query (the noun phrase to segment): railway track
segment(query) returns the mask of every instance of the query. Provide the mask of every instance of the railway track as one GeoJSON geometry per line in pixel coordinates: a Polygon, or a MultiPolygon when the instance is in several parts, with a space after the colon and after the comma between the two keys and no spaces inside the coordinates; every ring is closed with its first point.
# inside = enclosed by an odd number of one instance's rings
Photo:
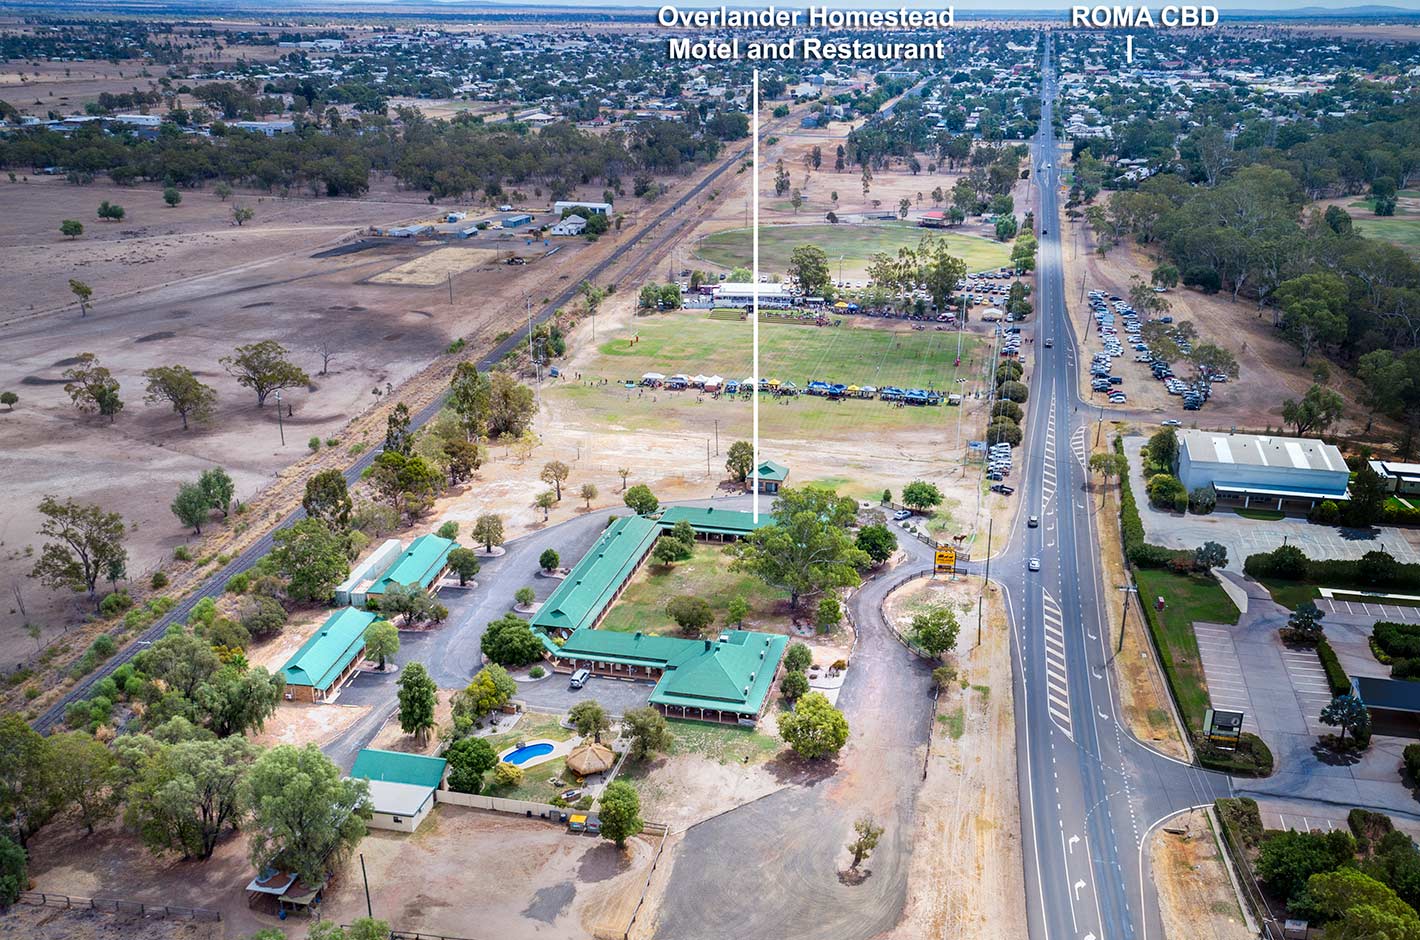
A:
{"type": "MultiPolygon", "coordinates": [[[[750,155],[748,147],[723,160],[718,167],[653,218],[647,225],[586,272],[583,278],[563,289],[534,315],[530,324],[524,323],[477,362],[478,369],[486,372],[527,339],[529,329],[548,321],[557,311],[575,299],[582,281],[601,281],[619,265],[631,259],[624,269],[616,272],[621,279],[645,276],[657,259],[694,220],[688,213],[678,219],[675,214],[688,206],[727,172],[750,155]]],[[[305,517],[304,511],[298,508],[233,558],[228,564],[208,577],[173,608],[92,673],[82,679],[31,723],[39,731],[46,734],[62,725],[65,710],[73,703],[87,699],[96,685],[163,635],[171,624],[185,622],[196,605],[203,599],[220,597],[229,579],[253,566],[274,547],[274,533],[305,517]]],[[[411,427],[417,429],[428,423],[442,408],[448,396],[447,390],[424,406],[411,417],[411,427]]],[[[348,484],[355,484],[381,451],[372,447],[342,472],[348,484]]],[[[769,133],[769,126],[761,129],[762,136],[769,133]]]]}

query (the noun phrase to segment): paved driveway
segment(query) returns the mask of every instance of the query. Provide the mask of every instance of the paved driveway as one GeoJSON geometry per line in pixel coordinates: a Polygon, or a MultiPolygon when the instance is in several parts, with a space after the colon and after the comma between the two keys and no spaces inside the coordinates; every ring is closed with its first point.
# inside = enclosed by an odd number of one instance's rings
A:
{"type": "Polygon", "coordinates": [[[1395,527],[1377,527],[1364,530],[1315,525],[1302,518],[1290,517],[1274,521],[1248,519],[1224,508],[1207,515],[1181,515],[1156,509],[1148,503],[1142,471],[1143,462],[1139,452],[1147,438],[1137,436],[1125,438],[1125,450],[1130,462],[1131,483],[1149,543],[1177,548],[1194,548],[1206,541],[1216,541],[1228,549],[1228,570],[1241,571],[1246,556],[1273,550],[1285,543],[1299,547],[1312,559],[1356,559],[1373,550],[1384,550],[1403,562],[1420,562],[1420,552],[1408,540],[1406,531],[1395,527]]]}

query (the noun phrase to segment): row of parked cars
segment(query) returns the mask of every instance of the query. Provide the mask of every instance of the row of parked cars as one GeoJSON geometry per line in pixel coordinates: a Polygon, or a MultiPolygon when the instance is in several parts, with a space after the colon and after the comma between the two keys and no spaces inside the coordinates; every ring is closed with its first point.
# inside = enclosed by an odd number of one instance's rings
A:
{"type": "MultiPolygon", "coordinates": [[[[1004,441],[992,445],[988,448],[987,459],[987,479],[998,483],[1006,478],[1011,472],[1013,458],[1012,445],[1004,441]]],[[[993,490],[1009,495],[1008,488],[999,489],[993,486],[993,490]]]]}

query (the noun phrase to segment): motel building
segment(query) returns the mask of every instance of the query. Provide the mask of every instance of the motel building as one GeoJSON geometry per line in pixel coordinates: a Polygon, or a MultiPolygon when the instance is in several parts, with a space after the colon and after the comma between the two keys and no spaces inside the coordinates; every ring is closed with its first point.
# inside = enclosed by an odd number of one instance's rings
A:
{"type": "MultiPolygon", "coordinates": [[[[667,717],[728,723],[753,722],[762,715],[788,643],[786,636],[748,631],[726,631],[715,639],[697,639],[597,630],[598,626],[647,557],[660,534],[681,521],[689,522],[701,540],[721,542],[741,539],[757,527],[751,513],[713,508],[669,507],[657,518],[637,516],[615,520],[531,619],[531,625],[544,644],[545,656],[554,671],[568,674],[584,668],[596,676],[656,683],[649,703],[667,717]]],[[[772,524],[772,517],[762,516],[758,525],[772,524]]]]}

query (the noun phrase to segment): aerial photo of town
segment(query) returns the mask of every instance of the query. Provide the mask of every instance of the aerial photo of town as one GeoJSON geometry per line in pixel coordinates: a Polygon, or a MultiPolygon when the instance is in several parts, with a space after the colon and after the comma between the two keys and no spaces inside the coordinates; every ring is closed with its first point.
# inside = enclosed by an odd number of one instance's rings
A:
{"type": "Polygon", "coordinates": [[[60,940],[1420,940],[1420,3],[1076,6],[1031,0],[1010,8],[853,0],[819,6],[382,0],[0,0],[0,938],[60,940]]]}

